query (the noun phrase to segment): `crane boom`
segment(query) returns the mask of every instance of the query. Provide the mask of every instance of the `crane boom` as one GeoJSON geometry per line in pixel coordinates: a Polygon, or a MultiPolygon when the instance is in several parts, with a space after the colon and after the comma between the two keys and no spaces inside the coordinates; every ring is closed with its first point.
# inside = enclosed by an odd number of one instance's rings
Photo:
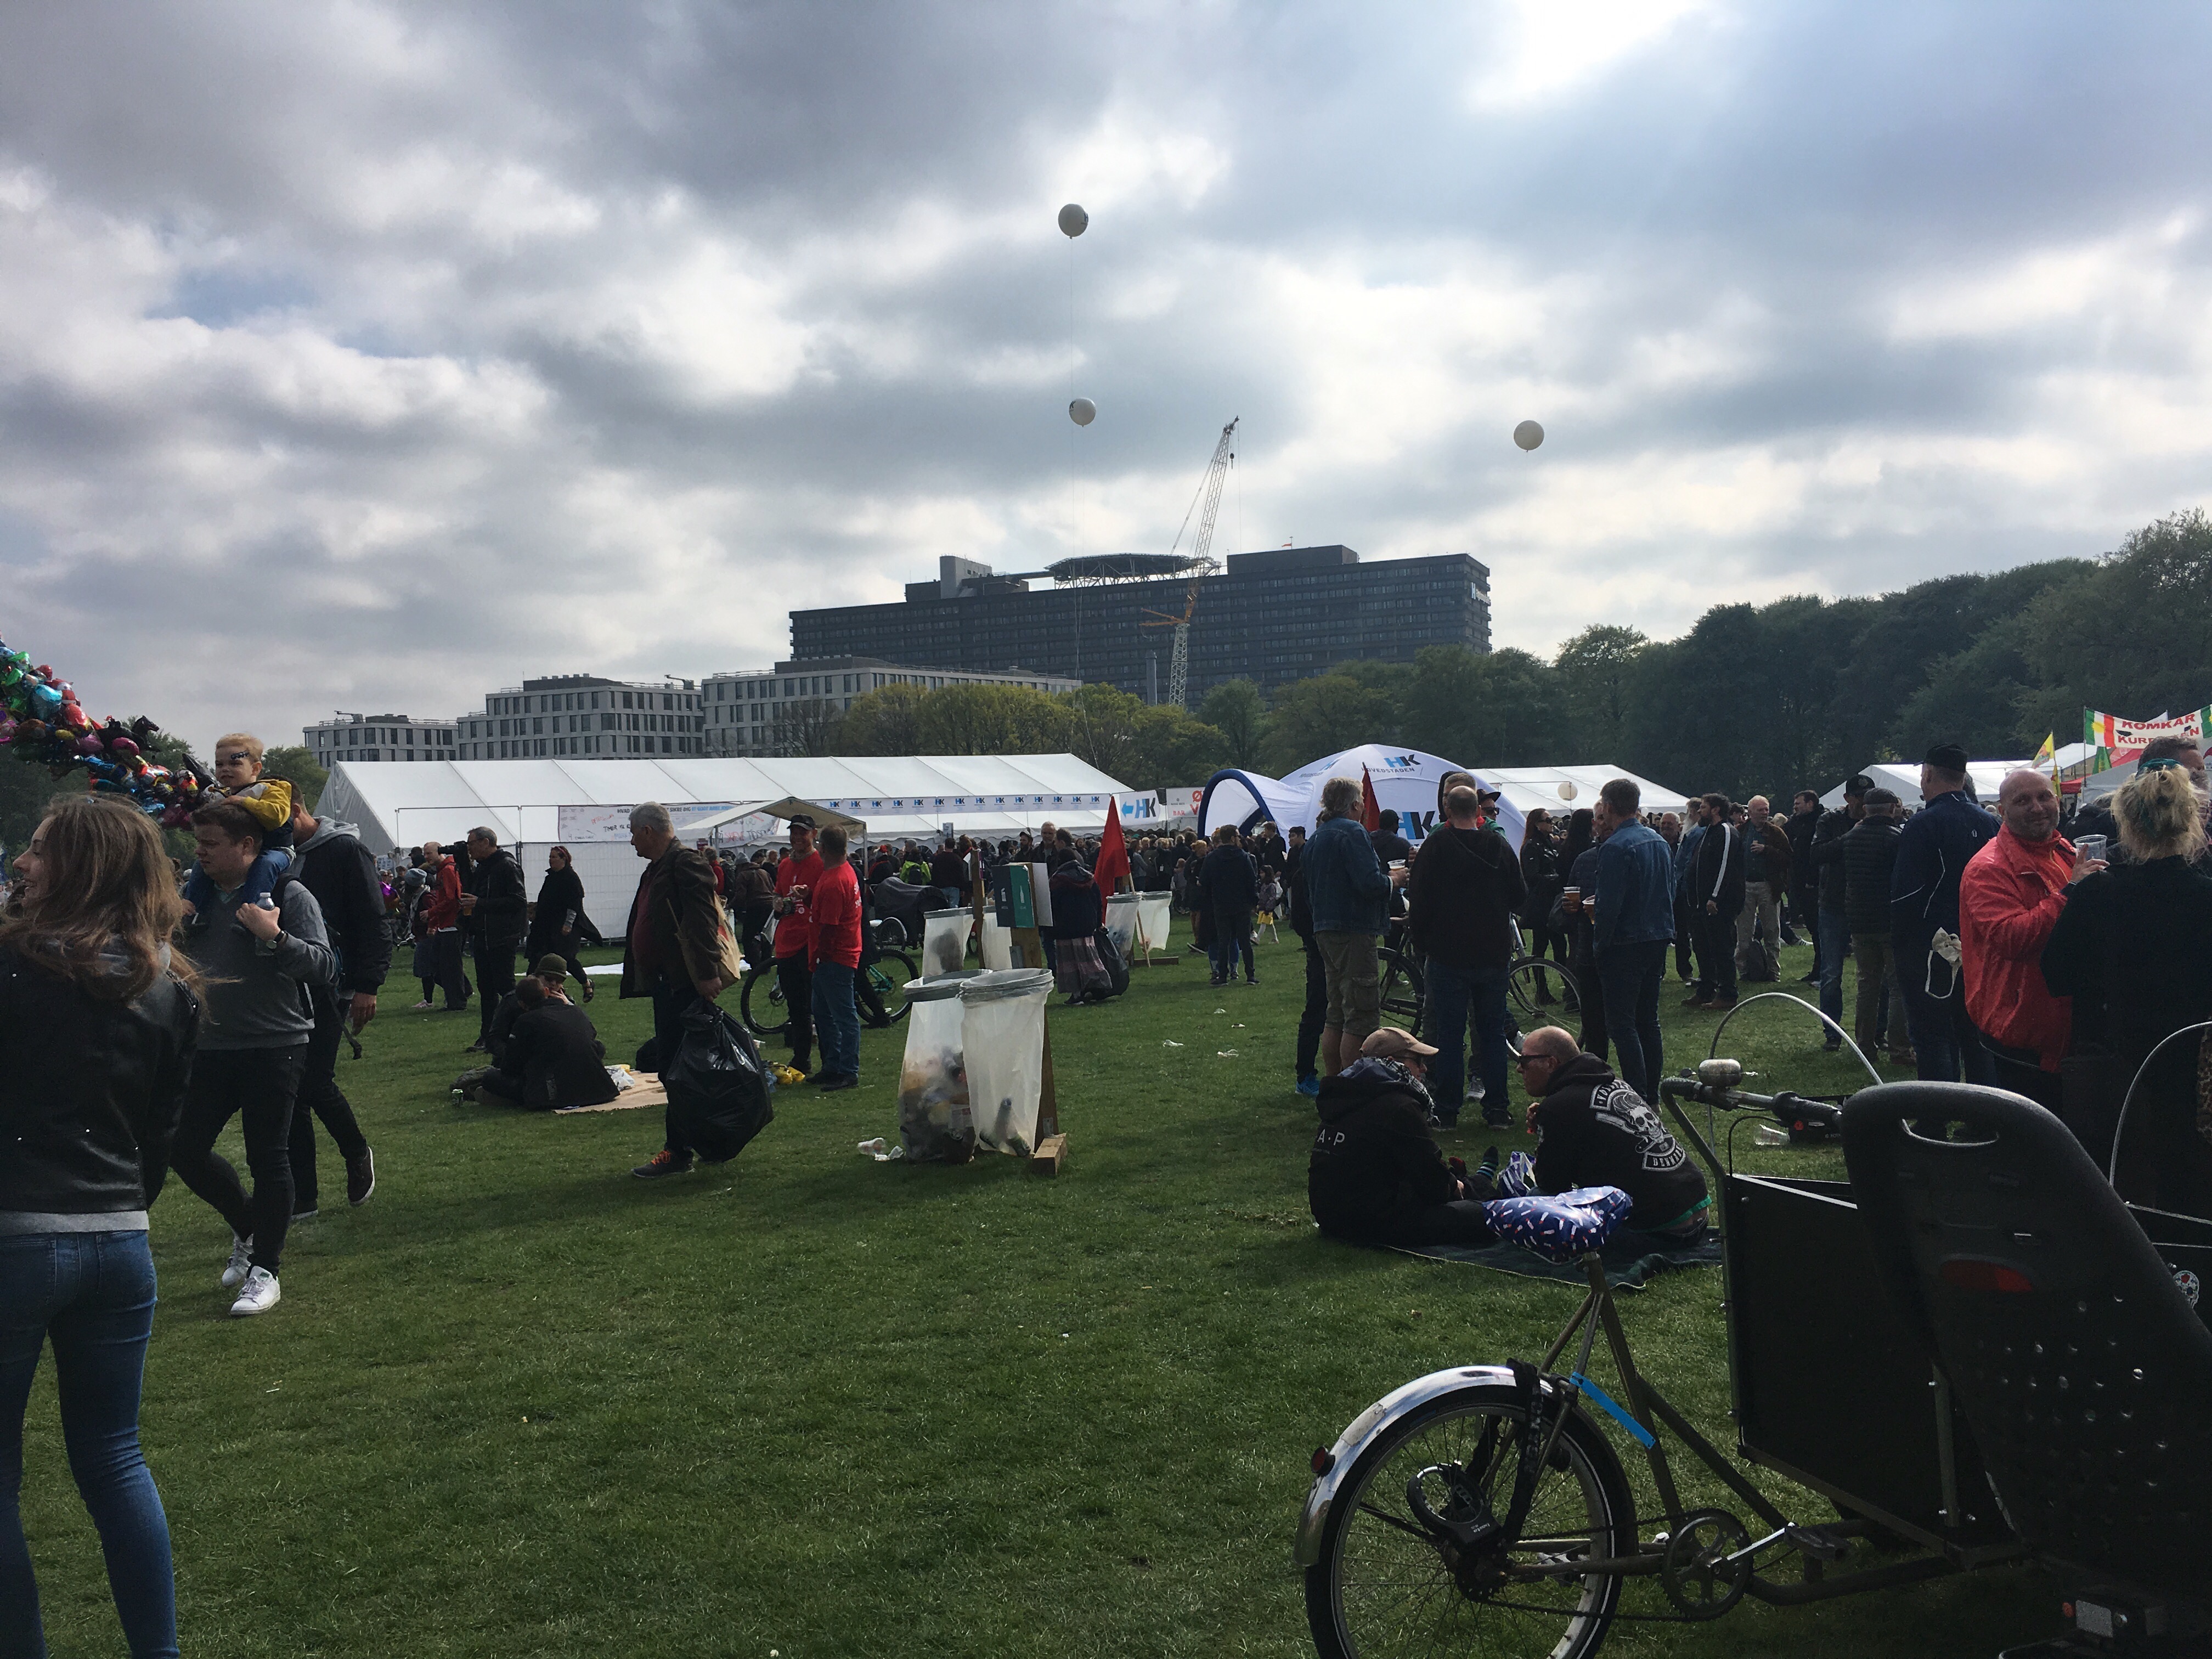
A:
{"type": "Polygon", "coordinates": [[[1181,618],[1162,618],[1176,628],[1167,702],[1175,707],[1187,706],[1189,632],[1203,578],[1213,566],[1207,556],[1218,517],[1226,473],[1234,462],[1233,434],[1241,417],[1234,417],[1222,430],[1219,440],[1170,552],[1178,548],[1193,515],[1204,503],[1192,556],[1201,562],[1195,565],[1187,592],[1185,610],[1181,618]]]}

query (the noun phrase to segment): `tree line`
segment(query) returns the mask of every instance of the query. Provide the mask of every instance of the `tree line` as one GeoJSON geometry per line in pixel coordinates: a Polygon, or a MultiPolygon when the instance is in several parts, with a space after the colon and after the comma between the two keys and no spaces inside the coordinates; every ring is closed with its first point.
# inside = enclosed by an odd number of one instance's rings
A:
{"type": "Polygon", "coordinates": [[[2078,738],[2085,705],[2140,718],[2212,702],[2212,519],[2194,508],[2145,526],[2103,557],[2043,562],[1996,574],[1948,575],[1880,596],[1713,606],[1680,638],[1655,641],[1632,627],[1603,623],[1583,629],[1547,660],[1520,649],[1425,648],[1410,664],[1349,660],[1265,695],[1249,679],[1214,685],[1194,711],[1156,705],[1103,684],[1056,696],[1007,686],[884,687],[841,712],[826,704],[787,723],[789,752],[854,755],[1072,751],[1136,788],[1194,783],[1231,764],[1280,775],[1329,753],[1368,742],[1419,749],[1476,767],[1607,763],[1691,790],[1777,795],[1808,787],[1824,791],[1869,763],[1915,758],[1936,741],[1958,741],[1978,757],[2031,756],[2051,732],[2063,744],[2078,738]]]}

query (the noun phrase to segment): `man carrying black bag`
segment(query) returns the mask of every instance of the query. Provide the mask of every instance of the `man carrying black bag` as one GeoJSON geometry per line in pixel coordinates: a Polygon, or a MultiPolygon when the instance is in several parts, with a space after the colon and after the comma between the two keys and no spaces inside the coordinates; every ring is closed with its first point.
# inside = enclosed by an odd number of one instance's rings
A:
{"type": "MultiPolygon", "coordinates": [[[[685,1015],[696,1009],[719,1018],[714,999],[741,977],[741,959],[716,893],[714,873],[707,855],[678,842],[666,807],[649,801],[633,807],[629,816],[631,844],[639,857],[648,861],[629,916],[620,995],[652,998],[655,1045],[664,1076],[678,1070],[679,1046],[686,1036],[685,1015]]],[[[642,1179],[687,1173],[693,1167],[695,1150],[684,1135],[672,1090],[663,1148],[631,1173],[642,1179]]]]}

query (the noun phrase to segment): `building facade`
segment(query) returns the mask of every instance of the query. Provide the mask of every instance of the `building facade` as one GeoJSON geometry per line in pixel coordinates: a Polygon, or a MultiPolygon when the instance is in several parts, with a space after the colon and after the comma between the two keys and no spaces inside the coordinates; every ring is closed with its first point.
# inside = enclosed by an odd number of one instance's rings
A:
{"type": "Polygon", "coordinates": [[[583,673],[534,678],[489,694],[483,708],[456,721],[458,753],[451,757],[463,760],[562,757],[620,758],[704,754],[700,688],[696,683],[672,677],[655,682],[624,682],[583,673]]]}
{"type": "Polygon", "coordinates": [[[809,726],[835,719],[859,697],[891,684],[911,684],[932,690],[962,684],[1006,684],[1053,693],[1078,690],[1079,680],[1024,670],[972,671],[917,665],[865,657],[848,656],[787,660],[767,671],[744,671],[710,675],[700,685],[705,719],[705,754],[760,758],[806,751],[809,726]]]}
{"type": "MultiPolygon", "coordinates": [[[[1454,554],[1363,563],[1352,548],[1334,545],[1229,555],[1224,573],[1199,580],[1189,639],[1188,696],[1194,704],[1212,685],[1243,677],[1265,688],[1318,674],[1341,659],[1407,661],[1427,645],[1459,645],[1480,653],[1490,650],[1489,570],[1469,555],[1454,554]]],[[[985,672],[1014,661],[1035,663],[1068,680],[1108,683],[1155,701],[1168,683],[1174,628],[1164,624],[1185,615],[1193,584],[1181,578],[1030,588],[1030,576],[999,576],[975,561],[944,558],[939,581],[908,584],[903,603],[794,611],[790,615],[793,666],[814,659],[886,655],[929,671],[985,672]]]]}
{"type": "Polygon", "coordinates": [[[331,719],[303,728],[303,742],[318,763],[327,768],[340,760],[363,762],[449,761],[457,758],[455,721],[416,720],[402,714],[364,714],[339,712],[331,719]]]}

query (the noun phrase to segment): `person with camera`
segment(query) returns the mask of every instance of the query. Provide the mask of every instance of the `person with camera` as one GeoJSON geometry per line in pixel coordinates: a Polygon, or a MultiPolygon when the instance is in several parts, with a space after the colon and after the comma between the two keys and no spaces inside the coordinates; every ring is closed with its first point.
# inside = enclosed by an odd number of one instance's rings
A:
{"type": "Polygon", "coordinates": [[[244,807],[228,800],[199,808],[191,817],[200,867],[213,883],[214,902],[200,908],[186,933],[186,947],[205,981],[205,1018],[171,1160],[179,1177],[229,1223],[234,1242],[220,1283],[238,1292],[229,1311],[239,1317],[258,1315],[278,1304],[282,1250],[295,1205],[289,1144],[291,1122],[313,1032],[315,1000],[333,993],[335,964],[319,906],[306,884],[284,878],[264,906],[242,902],[244,887],[259,849],[259,823],[244,807]],[[254,1184],[250,1199],[231,1163],[213,1150],[216,1139],[234,1115],[241,1117],[246,1152],[254,1184]]]}
{"type": "MultiPolygon", "coordinates": [[[[651,998],[657,1061],[664,1073],[672,1064],[684,1035],[683,1016],[702,1003],[711,1004],[741,975],[742,963],[715,889],[713,863],[705,854],[680,844],[665,805],[648,801],[630,810],[630,842],[637,856],[647,861],[627,923],[620,996],[651,998]]],[[[665,1123],[664,1146],[646,1164],[632,1168],[633,1176],[647,1180],[684,1173],[693,1168],[694,1151],[677,1129],[672,1103],[665,1123]]]]}
{"type": "Polygon", "coordinates": [[[0,1032],[9,1057],[0,1074],[0,1654],[45,1654],[40,1603],[19,1509],[25,1413],[43,1349],[52,1344],[63,1437],[81,1498],[99,1534],[113,1603],[133,1655],[178,1653],[171,1540],[160,1495],[139,1445],[138,1410],[157,1291],[147,1213],[163,1187],[201,1023],[191,965],[171,956],[169,940],[184,912],[173,872],[151,819],[114,797],[78,794],[53,801],[18,859],[0,939],[0,1032]]]}
{"type": "Polygon", "coordinates": [[[526,885],[520,867],[513,854],[500,846],[496,830],[481,825],[470,830],[465,845],[470,862],[460,902],[464,925],[471,935],[480,1014],[479,1037],[468,1052],[486,1052],[490,1019],[499,1000],[515,988],[514,962],[527,927],[526,885]]]}

